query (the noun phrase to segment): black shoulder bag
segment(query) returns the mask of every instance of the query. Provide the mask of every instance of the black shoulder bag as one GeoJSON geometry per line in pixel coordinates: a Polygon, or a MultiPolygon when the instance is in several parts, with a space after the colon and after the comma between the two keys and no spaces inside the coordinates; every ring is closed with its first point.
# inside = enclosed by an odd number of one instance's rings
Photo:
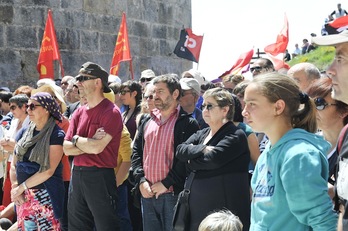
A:
{"type": "Polygon", "coordinates": [[[174,208],[173,224],[173,228],[172,231],[185,231],[189,230],[190,219],[189,198],[191,187],[195,174],[195,172],[191,172],[185,184],[184,190],[183,191],[179,193],[177,202],[174,208]]]}

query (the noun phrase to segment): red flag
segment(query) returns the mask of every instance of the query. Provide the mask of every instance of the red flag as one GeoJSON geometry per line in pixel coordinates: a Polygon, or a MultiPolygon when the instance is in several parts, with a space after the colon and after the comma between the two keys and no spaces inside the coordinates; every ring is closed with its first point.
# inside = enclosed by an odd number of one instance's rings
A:
{"type": "Polygon", "coordinates": [[[264,48],[264,51],[273,55],[277,55],[281,53],[284,53],[287,47],[289,39],[288,22],[286,15],[285,14],[284,22],[284,26],[280,33],[278,34],[277,38],[276,43],[272,44],[269,45],[264,48]]]}
{"type": "Polygon", "coordinates": [[[254,50],[252,49],[249,51],[241,54],[234,65],[233,65],[231,69],[225,72],[217,78],[221,78],[225,76],[230,74],[237,73],[242,70],[244,66],[248,65],[251,60],[254,53],[254,50]]]}
{"type": "Polygon", "coordinates": [[[191,29],[187,28],[182,30],[181,29],[180,38],[174,50],[174,53],[179,57],[193,61],[197,63],[199,62],[200,52],[203,40],[203,36],[200,36],[193,34],[191,29]]]}
{"type": "Polygon", "coordinates": [[[269,54],[267,54],[269,58],[272,62],[276,71],[277,71],[282,68],[289,69],[290,69],[290,66],[286,63],[282,57],[280,57],[274,56],[268,53],[269,54]]]}
{"type": "Polygon", "coordinates": [[[117,38],[110,69],[110,74],[114,75],[118,75],[119,67],[120,62],[125,61],[130,61],[130,70],[132,75],[132,79],[134,79],[132,67],[132,61],[129,44],[127,27],[126,22],[126,17],[125,13],[123,13],[122,18],[122,20],[117,38]]]}
{"type": "Polygon", "coordinates": [[[48,10],[48,15],[41,45],[38,61],[37,65],[37,69],[40,75],[39,79],[45,78],[49,78],[54,79],[54,67],[53,62],[54,60],[58,60],[60,65],[60,68],[62,76],[64,76],[64,72],[62,62],[60,55],[59,49],[55,32],[54,23],[53,24],[52,14],[51,10],[48,10]]]}

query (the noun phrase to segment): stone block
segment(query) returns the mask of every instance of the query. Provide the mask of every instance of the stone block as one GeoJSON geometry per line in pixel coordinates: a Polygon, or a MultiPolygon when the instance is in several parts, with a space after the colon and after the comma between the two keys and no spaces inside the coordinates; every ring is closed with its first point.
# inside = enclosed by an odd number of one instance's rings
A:
{"type": "Polygon", "coordinates": [[[146,23],[141,21],[138,21],[130,19],[127,21],[129,22],[127,26],[128,28],[128,33],[135,36],[144,37],[149,37],[150,33],[150,25],[146,23]]]}
{"type": "MultiPolygon", "coordinates": [[[[15,10],[15,14],[14,23],[15,25],[32,26],[39,26],[44,28],[47,20],[48,13],[48,9],[38,8],[20,7],[15,10]]],[[[55,18],[54,11],[53,13],[53,21],[55,21],[54,18],[55,18]]]]}
{"type": "Polygon", "coordinates": [[[91,0],[83,0],[83,10],[87,11],[88,12],[96,14],[98,13],[102,15],[114,15],[117,10],[118,10],[116,7],[116,1],[104,0],[97,0],[99,1],[91,0]]]}
{"type": "Polygon", "coordinates": [[[94,31],[90,31],[84,30],[85,31],[80,31],[80,49],[84,52],[99,52],[99,33],[94,31]]]}
{"type": "MultiPolygon", "coordinates": [[[[24,26],[26,27],[20,26],[8,26],[7,29],[6,34],[6,38],[7,46],[14,48],[27,48],[25,49],[32,48],[37,48],[39,43],[37,38],[36,35],[36,29],[32,27],[24,26]]],[[[40,42],[41,44],[41,39],[40,42]]]]}
{"type": "Polygon", "coordinates": [[[97,30],[101,32],[104,32],[113,34],[117,34],[119,30],[121,22],[121,18],[117,18],[114,16],[106,15],[96,16],[94,15],[95,20],[92,20],[92,28],[93,30],[97,30]]]}
{"type": "Polygon", "coordinates": [[[100,47],[100,51],[103,53],[109,53],[113,54],[116,43],[117,36],[113,34],[100,33],[99,36],[100,42],[99,40],[100,47]]]}
{"type": "Polygon", "coordinates": [[[0,25],[0,48],[4,47],[4,26],[0,25]]]}
{"type": "Polygon", "coordinates": [[[61,7],[65,9],[69,9],[80,10],[83,8],[83,1],[79,0],[61,0],[61,7]]]}
{"type": "Polygon", "coordinates": [[[162,24],[156,24],[158,25],[154,25],[152,26],[152,30],[151,37],[153,38],[166,39],[167,37],[167,29],[166,25],[162,24]]]}
{"type": "Polygon", "coordinates": [[[3,23],[7,23],[9,24],[13,22],[14,18],[14,10],[13,6],[2,5],[1,7],[0,5],[0,22],[3,23]]]}
{"type": "Polygon", "coordinates": [[[60,50],[67,50],[71,51],[74,50],[78,50],[80,47],[80,42],[79,31],[72,29],[67,28],[67,29],[58,30],[56,29],[57,40],[59,45],[60,50]]]}

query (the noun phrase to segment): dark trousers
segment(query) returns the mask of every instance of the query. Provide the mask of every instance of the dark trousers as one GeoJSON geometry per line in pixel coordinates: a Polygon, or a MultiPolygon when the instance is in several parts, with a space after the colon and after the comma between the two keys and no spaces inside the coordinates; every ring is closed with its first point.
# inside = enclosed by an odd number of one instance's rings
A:
{"type": "Polygon", "coordinates": [[[90,167],[73,166],[72,179],[70,183],[68,205],[69,231],[78,231],[82,230],[87,231],[93,231],[95,226],[97,231],[103,231],[120,230],[120,223],[117,215],[117,209],[116,205],[117,199],[117,189],[115,175],[113,169],[90,167]]]}

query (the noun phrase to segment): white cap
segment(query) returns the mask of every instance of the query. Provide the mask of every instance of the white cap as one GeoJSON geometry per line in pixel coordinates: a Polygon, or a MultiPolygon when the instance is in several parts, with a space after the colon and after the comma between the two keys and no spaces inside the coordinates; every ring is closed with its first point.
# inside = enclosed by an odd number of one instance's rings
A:
{"type": "Polygon", "coordinates": [[[121,83],[122,82],[120,78],[118,76],[114,75],[109,75],[108,78],[108,82],[109,84],[114,82],[119,83],[121,83]]]}
{"type": "Polygon", "coordinates": [[[182,78],[181,80],[180,78],[180,83],[182,90],[194,90],[199,96],[200,92],[200,86],[197,80],[192,78],[182,78]]]}

